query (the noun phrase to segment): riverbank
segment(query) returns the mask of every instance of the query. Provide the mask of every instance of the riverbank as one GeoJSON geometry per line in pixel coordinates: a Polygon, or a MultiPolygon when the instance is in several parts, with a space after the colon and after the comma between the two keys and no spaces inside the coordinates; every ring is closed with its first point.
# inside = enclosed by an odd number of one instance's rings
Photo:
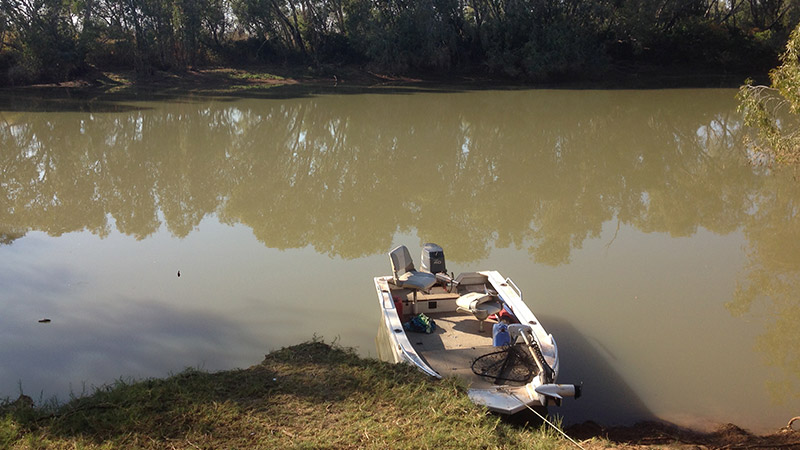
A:
{"type": "MultiPolygon", "coordinates": [[[[116,92],[129,89],[141,89],[156,90],[174,89],[194,93],[234,93],[243,91],[267,89],[278,86],[304,85],[311,86],[328,86],[343,85],[366,86],[381,84],[433,82],[444,82],[443,78],[400,76],[376,73],[354,66],[345,66],[318,68],[295,66],[271,66],[215,67],[200,67],[179,71],[156,71],[144,77],[132,71],[91,71],[76,79],[58,83],[39,84],[10,87],[5,89],[30,89],[60,87],[65,88],[84,88],[116,92]]],[[[470,77],[458,77],[450,80],[457,83],[489,81],[470,77]]]]}
{"type": "MultiPolygon", "coordinates": [[[[576,448],[573,444],[548,427],[515,424],[488,413],[468,400],[465,386],[456,379],[434,380],[406,365],[396,365],[358,357],[353,351],[316,340],[270,353],[263,362],[247,369],[208,373],[191,370],[166,378],[131,382],[121,380],[86,397],[76,398],[63,405],[48,404],[37,406],[26,396],[0,404],[0,449],[52,448],[57,449],[88,448],[358,448],[576,448]]],[[[755,436],[732,424],[705,434],[657,423],[646,423],[631,427],[606,427],[591,422],[566,428],[566,432],[584,449],[619,448],[800,448],[800,432],[778,432],[769,436],[755,436]]]]}
{"type": "Polygon", "coordinates": [[[263,66],[194,68],[178,72],[157,71],[146,77],[141,77],[130,71],[92,71],[77,79],[60,83],[42,84],[5,88],[12,90],[28,90],[44,88],[58,88],[77,89],[101,93],[120,94],[131,92],[149,91],[155,93],[181,95],[262,95],[277,87],[356,87],[407,86],[460,87],[476,89],[499,88],[610,89],[649,89],[714,87],[725,88],[737,88],[748,78],[755,78],[757,82],[768,82],[767,74],[702,72],[682,69],[666,70],[660,67],[639,66],[618,66],[606,73],[578,81],[568,81],[553,83],[525,83],[518,80],[488,77],[479,72],[444,75],[431,73],[420,73],[400,75],[374,72],[359,66],[342,65],[316,68],[296,66],[263,66]]]}

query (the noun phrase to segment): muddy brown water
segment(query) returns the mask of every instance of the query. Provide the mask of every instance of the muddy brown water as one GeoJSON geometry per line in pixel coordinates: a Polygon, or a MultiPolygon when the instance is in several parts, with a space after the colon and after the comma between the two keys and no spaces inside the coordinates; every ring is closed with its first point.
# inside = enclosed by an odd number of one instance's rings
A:
{"type": "Polygon", "coordinates": [[[432,89],[378,88],[354,90],[295,90],[222,97],[83,96],[0,93],[0,397],[16,398],[21,390],[38,401],[80,395],[115,380],[165,376],[188,367],[217,370],[255,365],[267,351],[321,336],[373,357],[379,320],[372,277],[390,273],[388,252],[395,244],[407,244],[416,260],[425,241],[443,246],[449,271],[494,269],[515,280],[526,301],[558,342],[561,358],[560,382],[584,382],[584,397],[553,410],[570,423],[592,420],[606,424],[626,424],[653,417],[699,428],[730,421],[755,432],[775,431],[800,412],[800,351],[795,324],[800,320],[800,190],[792,172],[752,165],[733,89],[701,89],[644,91],[432,89]]]}

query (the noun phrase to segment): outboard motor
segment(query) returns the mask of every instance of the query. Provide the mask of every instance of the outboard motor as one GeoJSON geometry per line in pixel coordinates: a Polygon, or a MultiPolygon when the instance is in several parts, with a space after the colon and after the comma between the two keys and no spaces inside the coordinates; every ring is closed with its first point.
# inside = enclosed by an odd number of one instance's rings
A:
{"type": "Polygon", "coordinates": [[[448,292],[453,292],[459,283],[453,279],[453,274],[448,275],[445,263],[445,259],[443,249],[439,245],[432,243],[427,243],[423,245],[421,260],[421,271],[434,274],[438,283],[447,289],[448,292]]]}
{"type": "Polygon", "coordinates": [[[421,269],[422,271],[435,274],[440,273],[447,274],[443,249],[439,245],[432,243],[427,243],[423,246],[421,258],[421,269]]]}

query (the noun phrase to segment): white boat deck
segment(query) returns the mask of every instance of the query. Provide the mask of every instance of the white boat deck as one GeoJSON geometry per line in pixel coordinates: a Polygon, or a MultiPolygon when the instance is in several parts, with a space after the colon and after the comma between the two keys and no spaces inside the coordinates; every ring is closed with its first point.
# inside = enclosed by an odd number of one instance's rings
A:
{"type": "Polygon", "coordinates": [[[522,293],[513,281],[495,271],[464,272],[455,279],[456,287],[439,277],[437,284],[426,290],[415,291],[395,285],[391,276],[375,277],[379,303],[384,315],[382,329],[386,338],[384,349],[387,361],[412,363],[431,376],[455,376],[461,379],[470,387],[469,394],[474,402],[485,405],[491,410],[512,415],[527,406],[547,405],[546,393],[539,392],[539,387],[555,393],[551,397],[559,400],[563,396],[579,395],[579,389],[570,385],[553,385],[558,372],[558,357],[555,342],[522,300],[522,293]],[[496,320],[479,321],[477,317],[486,317],[469,302],[484,300],[487,293],[495,298],[486,303],[488,311],[496,310],[498,302],[503,305],[519,325],[514,327],[515,348],[494,347],[492,333],[496,320]],[[437,327],[432,334],[404,330],[403,324],[422,312],[435,321],[437,327]],[[481,357],[475,368],[494,377],[484,377],[474,374],[471,366],[481,357]],[[476,299],[472,293],[480,294],[476,299]],[[554,370],[545,371],[546,366],[554,370]]]}
{"type": "Polygon", "coordinates": [[[484,288],[484,284],[469,286],[462,285],[458,292],[448,292],[443,286],[435,286],[428,292],[417,292],[416,305],[412,305],[413,294],[411,290],[396,287],[389,284],[392,296],[403,301],[404,316],[400,319],[405,322],[417,313],[423,313],[435,321],[437,328],[432,334],[409,332],[405,332],[416,353],[433,369],[442,376],[456,376],[466,381],[470,387],[480,389],[495,386],[491,380],[474,374],[472,370],[472,362],[479,357],[502,349],[493,345],[492,326],[497,322],[489,319],[483,323],[482,330],[480,321],[471,314],[457,312],[455,301],[459,296],[472,291],[481,292],[484,288]]]}
{"type": "Polygon", "coordinates": [[[419,355],[423,357],[430,366],[442,376],[456,376],[463,379],[473,388],[480,388],[489,387],[493,385],[490,381],[473,373],[471,367],[472,362],[478,357],[500,350],[492,345],[492,329],[493,321],[484,322],[483,332],[479,331],[479,321],[472,315],[455,312],[444,312],[442,313],[425,313],[436,322],[437,328],[432,334],[408,332],[407,336],[419,355]]]}

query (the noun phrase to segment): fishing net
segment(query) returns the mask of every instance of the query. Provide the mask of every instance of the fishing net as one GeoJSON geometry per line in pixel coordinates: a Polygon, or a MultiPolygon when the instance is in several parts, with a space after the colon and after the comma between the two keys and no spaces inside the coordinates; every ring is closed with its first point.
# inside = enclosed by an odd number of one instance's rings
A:
{"type": "Polygon", "coordinates": [[[507,382],[521,383],[524,384],[530,382],[537,373],[538,367],[530,352],[525,348],[519,345],[509,345],[500,350],[486,354],[475,359],[472,364],[472,370],[474,374],[492,380],[497,384],[503,384],[507,382]]]}

